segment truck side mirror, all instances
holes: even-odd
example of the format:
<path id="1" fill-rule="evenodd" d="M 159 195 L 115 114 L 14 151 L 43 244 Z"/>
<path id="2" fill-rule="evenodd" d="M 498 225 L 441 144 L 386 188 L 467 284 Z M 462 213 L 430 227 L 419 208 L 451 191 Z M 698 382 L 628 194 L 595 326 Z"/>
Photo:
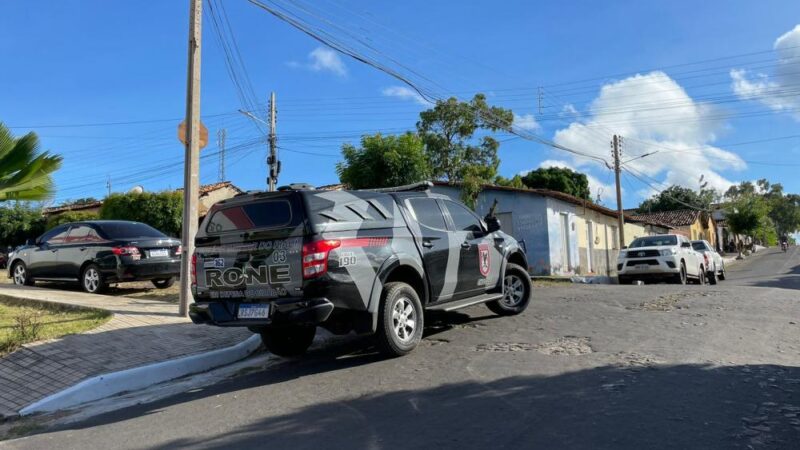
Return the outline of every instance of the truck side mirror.
<path id="1" fill-rule="evenodd" d="M 490 234 L 491 233 L 495 232 L 501 229 L 501 225 L 499 219 L 496 217 L 486 217 L 485 220 L 487 226 L 487 230 Z"/>

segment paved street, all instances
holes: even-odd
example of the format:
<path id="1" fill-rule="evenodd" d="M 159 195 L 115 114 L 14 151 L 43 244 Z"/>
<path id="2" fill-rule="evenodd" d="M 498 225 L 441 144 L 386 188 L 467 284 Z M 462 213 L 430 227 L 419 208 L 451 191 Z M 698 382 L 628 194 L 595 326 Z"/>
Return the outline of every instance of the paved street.
<path id="1" fill-rule="evenodd" d="M 250 372 L 210 387 L 200 388 L 155 403 L 136 406 L 0 445 L 10 448 L 290 448 L 294 449 L 361 448 L 796 448 L 800 438 L 800 315 L 797 278 L 800 270 L 800 253 L 795 246 L 786 254 L 771 248 L 728 270 L 729 279 L 717 286 L 618 286 L 572 285 L 538 288 L 533 306 L 522 316 L 498 319 L 482 307 L 432 317 L 424 344 L 408 357 L 386 360 L 374 354 L 364 340 L 348 340 L 314 350 L 308 357 Z"/>

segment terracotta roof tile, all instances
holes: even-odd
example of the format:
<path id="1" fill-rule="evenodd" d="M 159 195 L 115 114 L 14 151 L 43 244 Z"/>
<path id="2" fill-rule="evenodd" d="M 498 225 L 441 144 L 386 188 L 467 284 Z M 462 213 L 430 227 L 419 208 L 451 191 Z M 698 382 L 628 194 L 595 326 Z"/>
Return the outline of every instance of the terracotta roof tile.
<path id="1" fill-rule="evenodd" d="M 631 220 L 652 221 L 669 225 L 676 227 L 688 226 L 694 223 L 699 219 L 702 212 L 697 210 L 685 209 L 684 210 L 666 211 L 631 215 Z"/>

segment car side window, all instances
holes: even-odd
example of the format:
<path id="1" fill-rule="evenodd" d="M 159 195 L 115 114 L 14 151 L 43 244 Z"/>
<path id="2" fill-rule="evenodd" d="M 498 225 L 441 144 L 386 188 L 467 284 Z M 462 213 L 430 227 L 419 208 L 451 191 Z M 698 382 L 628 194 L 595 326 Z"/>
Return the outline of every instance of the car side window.
<path id="1" fill-rule="evenodd" d="M 429 228 L 440 230 L 446 230 L 446 226 L 443 214 L 436 201 L 434 198 L 411 198 L 408 202 L 412 209 L 419 223 Z"/>
<path id="2" fill-rule="evenodd" d="M 80 225 L 71 228 L 67 237 L 66 240 L 69 243 L 90 243 L 99 241 L 100 239 L 96 231 L 92 228 L 88 226 L 84 225 Z"/>
<path id="3" fill-rule="evenodd" d="M 480 220 L 477 216 L 464 206 L 452 201 L 444 201 L 452 219 L 456 230 L 476 232 L 481 232 L 482 228 Z"/>
<path id="4" fill-rule="evenodd" d="M 69 226 L 63 226 L 62 228 L 58 228 L 52 231 L 50 236 L 45 236 L 43 240 L 45 243 L 52 245 L 62 244 L 66 242 L 66 239 L 68 235 L 69 230 Z"/>

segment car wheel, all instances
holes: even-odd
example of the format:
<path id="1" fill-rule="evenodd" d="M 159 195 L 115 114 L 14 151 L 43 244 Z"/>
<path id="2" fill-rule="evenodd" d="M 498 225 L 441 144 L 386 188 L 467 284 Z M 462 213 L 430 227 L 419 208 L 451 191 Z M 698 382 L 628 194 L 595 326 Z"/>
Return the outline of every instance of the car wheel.
<path id="1" fill-rule="evenodd" d="M 282 357 L 294 357 L 304 354 L 312 344 L 316 331 L 316 327 L 307 325 L 297 325 L 285 327 L 269 327 L 265 328 L 260 331 L 261 338 L 264 345 L 269 352 Z"/>
<path id="2" fill-rule="evenodd" d="M 701 285 L 705 285 L 706 283 L 706 273 L 702 265 L 699 269 L 698 273 L 697 284 Z"/>
<path id="3" fill-rule="evenodd" d="M 174 285 L 175 279 L 175 277 L 169 277 L 171 278 L 161 279 L 157 279 L 151 280 L 152 284 L 158 289 L 165 289 L 170 287 Z"/>
<path id="4" fill-rule="evenodd" d="M 18 260 L 13 266 L 12 271 L 12 275 L 14 284 L 30 286 L 34 284 L 34 280 L 28 275 L 27 269 L 24 263 Z"/>
<path id="5" fill-rule="evenodd" d="M 682 262 L 681 265 L 680 271 L 678 275 L 676 275 L 675 282 L 677 284 L 686 285 L 687 283 L 687 275 L 685 263 Z"/>
<path id="6" fill-rule="evenodd" d="M 107 286 L 104 278 L 97 265 L 93 264 L 89 264 L 84 270 L 81 277 L 81 284 L 84 291 L 88 293 L 99 293 L 105 290 Z"/>
<path id="7" fill-rule="evenodd" d="M 712 270 L 708 272 L 707 271 L 706 280 L 707 278 L 709 284 L 712 285 L 716 285 L 718 281 L 717 274 L 716 270 Z"/>
<path id="8" fill-rule="evenodd" d="M 720 281 L 724 281 L 726 277 L 726 275 L 724 263 L 723 262 L 722 268 L 719 274 L 718 278 Z"/>
<path id="9" fill-rule="evenodd" d="M 424 315 L 422 306 L 417 293 L 410 285 L 400 282 L 389 282 L 384 287 L 384 292 L 379 311 L 379 322 L 377 332 L 377 342 L 380 349 L 384 354 L 391 356 L 402 356 L 411 352 L 418 344 L 422 338 L 424 322 Z"/>
<path id="10" fill-rule="evenodd" d="M 504 284 L 504 294 L 501 299 L 487 303 L 487 307 L 496 314 L 506 316 L 520 314 L 526 309 L 530 301 L 532 291 L 532 287 L 530 279 L 526 270 L 520 266 L 512 263 L 508 263 L 505 273 L 503 284 Z"/>

